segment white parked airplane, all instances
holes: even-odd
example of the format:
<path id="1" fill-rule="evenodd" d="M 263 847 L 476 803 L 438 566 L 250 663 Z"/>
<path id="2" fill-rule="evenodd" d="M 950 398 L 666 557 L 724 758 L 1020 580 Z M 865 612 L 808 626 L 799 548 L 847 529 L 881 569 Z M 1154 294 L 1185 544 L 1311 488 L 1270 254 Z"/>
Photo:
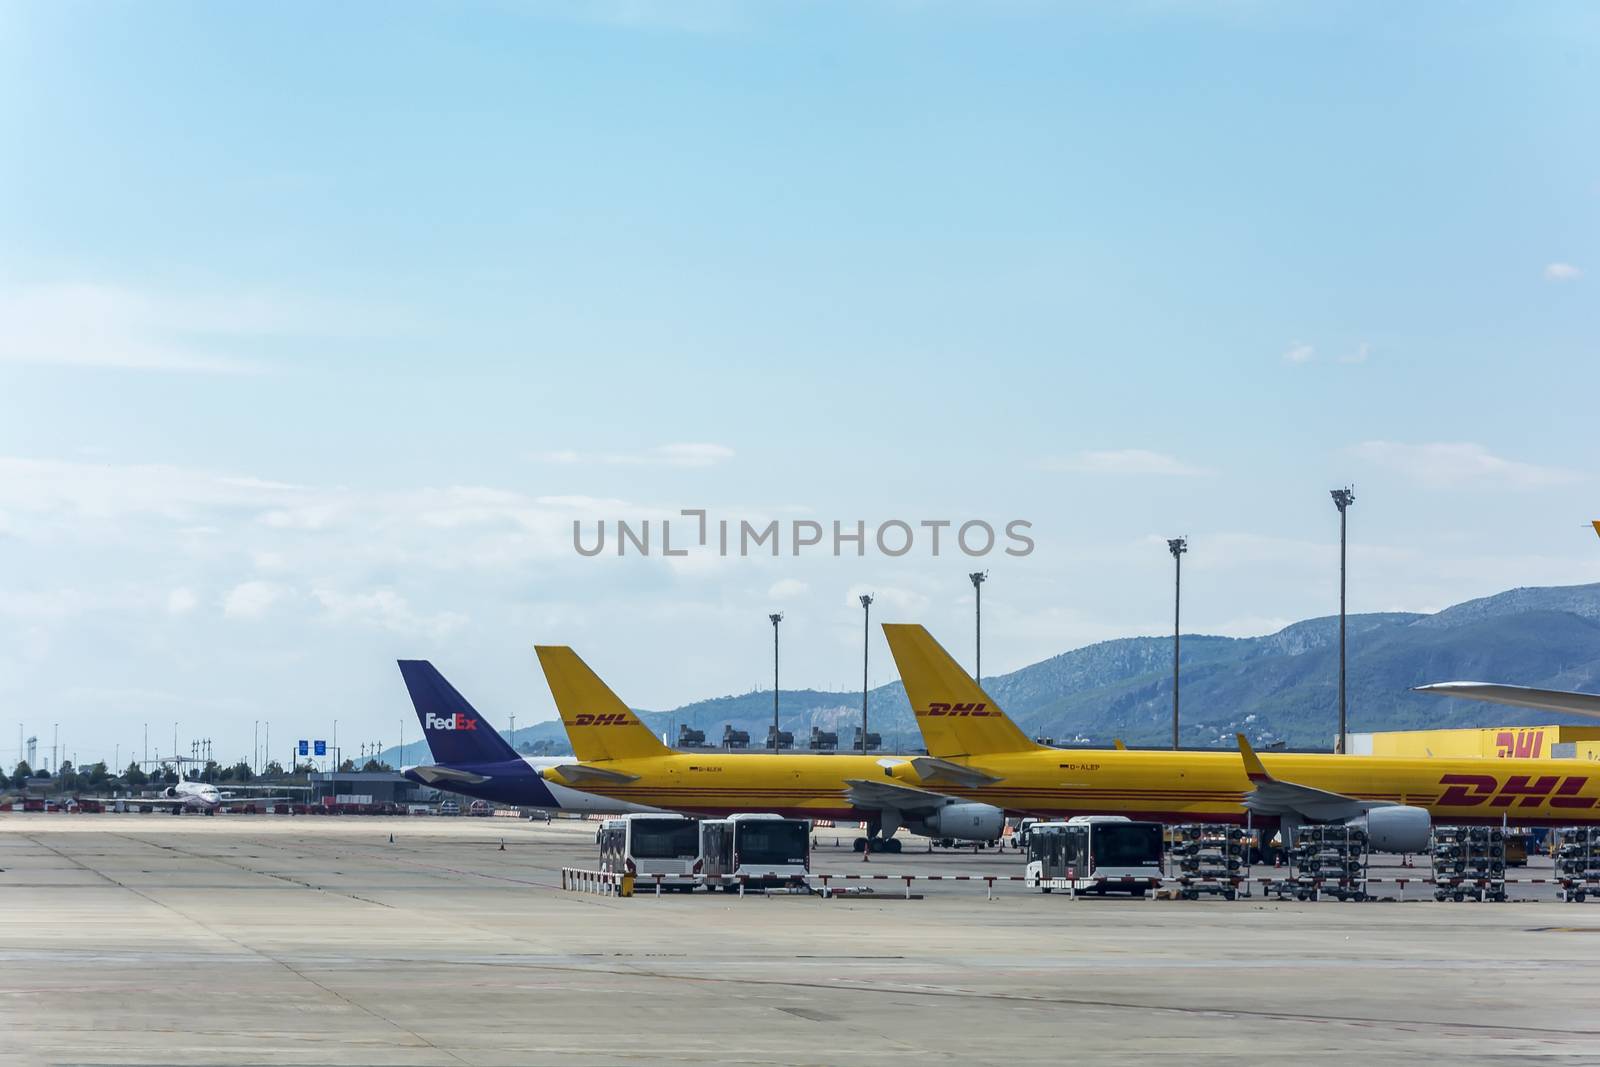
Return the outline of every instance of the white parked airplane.
<path id="1" fill-rule="evenodd" d="M 224 793 L 211 783 L 182 780 L 165 788 L 155 797 L 143 797 L 111 798 L 111 802 L 125 806 L 169 809 L 172 814 L 180 814 L 185 811 L 199 811 L 213 816 L 225 803 L 246 800 L 255 803 L 267 803 L 287 801 L 293 798 L 268 796 L 243 798 L 232 793 Z"/>

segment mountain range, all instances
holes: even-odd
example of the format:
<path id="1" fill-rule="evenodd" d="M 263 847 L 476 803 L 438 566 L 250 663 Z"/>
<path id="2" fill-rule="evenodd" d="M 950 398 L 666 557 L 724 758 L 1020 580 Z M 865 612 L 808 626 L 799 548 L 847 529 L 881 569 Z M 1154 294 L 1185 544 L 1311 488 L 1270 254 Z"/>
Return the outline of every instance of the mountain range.
<path id="1" fill-rule="evenodd" d="M 1347 620 L 1348 729 L 1355 731 L 1528 724 L 1586 720 L 1414 693 L 1410 687 L 1437 681 L 1473 680 L 1600 692 L 1600 584 L 1513 590 L 1455 605 L 1434 614 L 1388 613 L 1350 615 Z M 1226 746 L 1239 729 L 1260 743 L 1310 748 L 1330 747 L 1337 724 L 1338 618 L 1326 617 L 1298 622 L 1266 637 L 1238 638 L 1184 634 L 1181 643 L 1181 740 L 1184 747 Z M 1099 642 L 982 681 L 986 690 L 1028 733 L 1062 744 L 1108 744 L 1117 737 L 1136 747 L 1165 745 L 1171 736 L 1171 637 L 1136 637 Z M 702 731 L 714 745 L 728 723 L 761 744 L 771 723 L 772 692 L 759 690 L 701 700 L 667 711 L 635 710 L 658 733 L 675 735 L 680 723 Z M 813 726 L 836 732 L 847 746 L 861 716 L 861 692 L 780 690 L 781 721 L 803 749 Z M 888 751 L 912 751 L 921 745 L 903 688 L 898 681 L 869 690 L 869 721 Z M 517 730 L 513 744 L 558 755 L 571 752 L 559 722 L 548 721 Z M 388 762 L 423 763 L 428 756 L 420 742 L 381 755 Z"/>

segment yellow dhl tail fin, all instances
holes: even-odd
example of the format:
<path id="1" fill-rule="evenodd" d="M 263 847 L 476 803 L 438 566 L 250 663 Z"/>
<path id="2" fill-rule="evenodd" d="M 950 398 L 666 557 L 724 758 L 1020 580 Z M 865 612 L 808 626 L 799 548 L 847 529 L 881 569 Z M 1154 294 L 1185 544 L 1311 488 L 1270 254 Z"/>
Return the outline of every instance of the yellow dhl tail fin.
<path id="1" fill-rule="evenodd" d="M 536 651 L 562 721 L 578 760 L 587 762 L 668 755 L 670 751 L 606 685 L 569 646 L 536 646 Z"/>
<path id="2" fill-rule="evenodd" d="M 930 756 L 942 758 L 1037 750 L 1043 747 L 1030 740 L 948 653 L 918 624 L 884 624 L 883 628 Z"/>

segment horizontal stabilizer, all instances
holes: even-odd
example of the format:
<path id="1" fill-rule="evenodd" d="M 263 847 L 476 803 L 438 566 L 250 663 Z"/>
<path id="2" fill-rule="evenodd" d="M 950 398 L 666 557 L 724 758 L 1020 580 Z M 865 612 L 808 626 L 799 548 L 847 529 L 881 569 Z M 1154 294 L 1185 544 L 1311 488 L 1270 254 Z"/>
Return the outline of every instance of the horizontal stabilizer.
<path id="1" fill-rule="evenodd" d="M 912 757 L 909 761 L 921 780 L 933 784 L 943 783 L 958 786 L 973 787 L 991 784 L 1000 781 L 998 777 L 978 769 L 929 756 Z"/>
<path id="2" fill-rule="evenodd" d="M 423 765 L 410 768 L 418 779 L 431 786 L 442 786 L 447 787 L 452 784 L 462 784 L 477 785 L 489 780 L 488 776 L 461 769 L 438 765 Z"/>
<path id="3" fill-rule="evenodd" d="M 549 768 L 542 772 L 543 777 L 580 789 L 585 785 L 610 784 L 621 784 L 638 780 L 639 776 L 602 768 L 589 764 L 576 763 Z"/>

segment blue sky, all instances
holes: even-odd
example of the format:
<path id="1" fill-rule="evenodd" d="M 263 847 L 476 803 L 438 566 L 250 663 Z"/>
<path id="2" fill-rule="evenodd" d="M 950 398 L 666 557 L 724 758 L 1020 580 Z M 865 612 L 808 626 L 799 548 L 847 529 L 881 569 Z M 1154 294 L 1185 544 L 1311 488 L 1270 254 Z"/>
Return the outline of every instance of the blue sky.
<path id="1" fill-rule="evenodd" d="M 23 727 L 47 739 L 54 722 L 83 758 L 135 743 L 144 721 L 248 755 L 255 720 L 272 720 L 274 739 L 323 734 L 393 743 L 408 712 L 393 658 L 429 655 L 496 721 L 552 714 L 529 645 L 571 642 L 634 704 L 657 708 L 766 682 L 770 610 L 786 611 L 785 685 L 855 684 L 860 590 L 879 592 L 881 617 L 924 621 L 960 650 L 970 645 L 970 560 L 915 551 L 897 559 L 579 559 L 569 546 L 572 519 L 666 516 L 689 506 L 736 518 L 1031 520 L 1038 547 L 1027 559 L 987 559 L 985 667 L 1006 670 L 1080 644 L 1169 626 L 1167 535 L 1187 534 L 1185 629 L 1247 635 L 1336 608 L 1336 519 L 1326 489 L 1354 481 L 1352 610 L 1427 610 L 1511 586 L 1600 580 L 1595 497 L 1600 158 L 1593 121 L 1600 11 L 1587 4 L 1297 6 L 1244 3 L 504 3 L 471 4 L 0 3 L 0 708 L 0 759 Z M 889 678 L 887 650 L 874 641 L 875 682 Z"/>

